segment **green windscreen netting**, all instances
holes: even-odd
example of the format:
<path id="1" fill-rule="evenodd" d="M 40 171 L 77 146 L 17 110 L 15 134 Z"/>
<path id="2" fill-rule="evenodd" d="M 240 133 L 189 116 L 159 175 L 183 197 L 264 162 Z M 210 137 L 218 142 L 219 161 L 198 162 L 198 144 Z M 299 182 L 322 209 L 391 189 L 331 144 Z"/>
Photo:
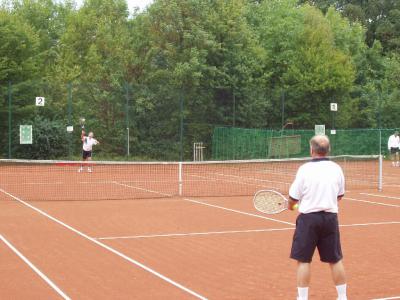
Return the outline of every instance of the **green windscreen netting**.
<path id="1" fill-rule="evenodd" d="M 303 157 L 309 156 L 309 140 L 314 134 L 314 129 L 310 130 L 290 130 L 250 129 L 227 127 L 218 127 L 214 129 L 212 140 L 212 159 L 217 160 L 261 159 L 266 158 Z M 331 134 L 330 130 L 325 131 L 331 142 L 331 155 L 373 155 L 387 152 L 387 141 L 389 137 L 396 129 L 337 129 L 335 134 Z"/>

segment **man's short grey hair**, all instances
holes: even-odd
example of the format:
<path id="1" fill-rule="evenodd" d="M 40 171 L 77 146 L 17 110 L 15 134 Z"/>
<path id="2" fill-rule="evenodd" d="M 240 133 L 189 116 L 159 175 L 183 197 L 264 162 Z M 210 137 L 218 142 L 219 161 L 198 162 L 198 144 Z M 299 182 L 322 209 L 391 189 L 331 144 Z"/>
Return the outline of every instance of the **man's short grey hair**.
<path id="1" fill-rule="evenodd" d="M 310 146 L 313 152 L 320 155 L 326 155 L 329 153 L 330 149 L 330 143 L 329 138 L 325 135 L 317 135 L 310 139 Z"/>

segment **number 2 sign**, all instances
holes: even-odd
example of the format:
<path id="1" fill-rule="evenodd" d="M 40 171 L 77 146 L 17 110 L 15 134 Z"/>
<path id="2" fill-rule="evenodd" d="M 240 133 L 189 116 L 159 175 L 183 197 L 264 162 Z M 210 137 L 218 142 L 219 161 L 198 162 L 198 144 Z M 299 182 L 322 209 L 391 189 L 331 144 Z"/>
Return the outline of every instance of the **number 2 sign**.
<path id="1" fill-rule="evenodd" d="M 45 98 L 43 97 L 36 97 L 36 106 L 44 106 L 45 102 Z"/>

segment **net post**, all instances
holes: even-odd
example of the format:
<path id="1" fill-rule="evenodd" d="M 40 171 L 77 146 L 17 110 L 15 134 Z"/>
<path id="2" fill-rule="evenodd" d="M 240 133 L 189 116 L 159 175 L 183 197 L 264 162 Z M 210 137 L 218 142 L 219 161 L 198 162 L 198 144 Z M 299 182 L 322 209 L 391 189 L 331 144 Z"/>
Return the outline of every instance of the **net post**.
<path id="1" fill-rule="evenodd" d="M 183 182 L 182 178 L 183 172 L 183 163 L 181 162 L 179 162 L 178 167 L 178 174 L 179 196 L 182 196 L 182 190 Z"/>
<path id="2" fill-rule="evenodd" d="M 380 191 L 382 191 L 383 187 L 383 157 L 381 153 L 379 156 L 379 166 L 378 189 Z"/>

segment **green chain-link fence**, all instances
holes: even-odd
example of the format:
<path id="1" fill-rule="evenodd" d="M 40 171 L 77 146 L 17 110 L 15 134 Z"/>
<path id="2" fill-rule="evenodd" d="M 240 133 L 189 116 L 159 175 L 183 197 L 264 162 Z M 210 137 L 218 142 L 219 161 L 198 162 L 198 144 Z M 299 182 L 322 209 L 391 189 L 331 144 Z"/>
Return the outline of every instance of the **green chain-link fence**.
<path id="1" fill-rule="evenodd" d="M 93 131 L 102 144 L 94 149 L 95 159 L 112 160 L 128 159 L 133 160 L 163 160 L 167 161 L 192 160 L 193 142 L 203 142 L 206 146 L 204 150 L 206 159 L 211 156 L 211 140 L 213 125 L 187 120 L 184 108 L 184 96 L 179 95 L 166 97 L 165 103 L 152 103 L 151 95 L 146 95 L 146 91 L 136 89 L 133 84 L 104 82 L 92 83 L 74 83 L 56 84 L 44 81 L 15 82 L 0 83 L 0 158 L 53 159 L 80 159 L 81 145 L 80 137 L 81 129 L 79 118 L 86 118 L 85 131 Z M 19 125 L 33 125 L 33 144 L 21 146 L 19 138 Z M 36 106 L 36 97 L 44 97 L 44 106 Z M 67 127 L 73 126 L 73 132 L 67 132 Z"/>
<path id="2" fill-rule="evenodd" d="M 309 156 L 309 140 L 315 134 L 315 130 L 286 130 L 282 131 L 262 129 L 249 129 L 225 127 L 218 127 L 214 129 L 212 140 L 212 158 L 216 160 L 259 159 L 268 158 L 301 157 Z M 396 129 L 338 129 L 333 135 L 330 130 L 325 131 L 331 141 L 331 155 L 370 155 L 383 153 L 387 153 L 387 141 L 389 137 Z"/>

